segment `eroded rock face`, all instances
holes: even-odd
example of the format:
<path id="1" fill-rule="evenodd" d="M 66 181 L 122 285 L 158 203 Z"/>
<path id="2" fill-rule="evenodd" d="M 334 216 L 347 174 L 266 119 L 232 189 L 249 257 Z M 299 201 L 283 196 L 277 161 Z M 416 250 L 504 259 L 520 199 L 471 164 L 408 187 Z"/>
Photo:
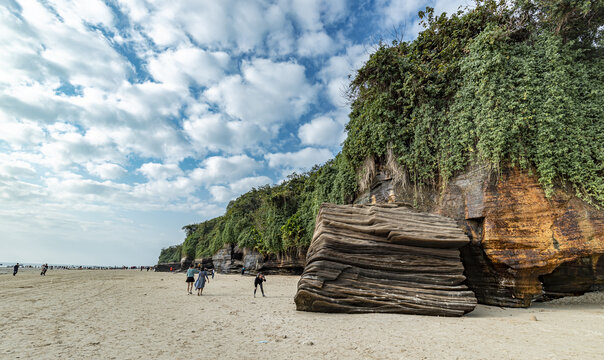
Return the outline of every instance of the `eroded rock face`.
<path id="1" fill-rule="evenodd" d="M 238 273 L 243 266 L 243 257 L 244 253 L 243 250 L 233 244 L 226 244 L 223 248 L 217 251 L 212 257 L 212 263 L 219 273 Z"/>
<path id="2" fill-rule="evenodd" d="M 211 261 L 218 271 L 222 273 L 239 273 L 244 266 L 246 269 L 246 273 L 256 273 L 260 271 L 266 274 L 280 274 L 297 275 L 301 274 L 304 268 L 306 249 L 299 249 L 290 253 L 264 255 L 255 250 L 244 248 L 242 249 L 234 245 L 227 244 L 212 256 Z"/>
<path id="3" fill-rule="evenodd" d="M 466 269 L 467 283 L 481 303 L 496 305 L 527 307 L 535 300 L 571 295 L 579 295 L 589 290 L 595 285 L 604 283 L 604 260 L 600 260 L 604 251 L 604 211 L 596 209 L 567 191 L 558 190 L 552 198 L 548 199 L 534 175 L 518 170 L 506 170 L 499 176 L 493 173 L 486 167 L 476 167 L 452 179 L 442 196 L 436 191 L 425 191 L 421 194 L 418 206 L 422 210 L 456 219 L 466 230 L 472 242 L 461 249 L 462 259 Z M 393 192 L 398 201 L 417 201 L 417 196 L 409 188 L 395 187 Z"/>
<path id="4" fill-rule="evenodd" d="M 430 214 L 418 213 L 407 207 L 396 205 L 378 205 L 372 206 L 323 204 L 318 214 L 314 236 L 308 250 L 306 266 L 299 282 L 295 301 L 298 310 L 310 311 L 358 313 L 381 312 L 450 316 L 460 316 L 474 309 L 477 300 L 464 284 L 463 267 L 458 248 L 467 244 L 469 239 L 453 220 Z"/>

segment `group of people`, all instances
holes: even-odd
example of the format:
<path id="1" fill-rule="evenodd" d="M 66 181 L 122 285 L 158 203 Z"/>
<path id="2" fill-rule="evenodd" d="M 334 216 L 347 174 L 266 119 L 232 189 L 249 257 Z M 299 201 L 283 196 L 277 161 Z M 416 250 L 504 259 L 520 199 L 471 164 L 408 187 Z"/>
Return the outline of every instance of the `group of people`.
<path id="1" fill-rule="evenodd" d="M 196 269 L 192 263 L 187 271 L 187 277 L 186 281 L 187 285 L 187 293 L 192 295 L 193 291 L 193 286 L 197 291 L 197 295 L 201 297 L 207 280 L 209 284 L 208 268 L 204 268 L 200 270 Z M 211 273 L 210 275 L 213 280 L 215 274 L 215 270 L 211 268 Z M 195 280 L 195 274 L 199 274 L 197 280 Z"/>
<path id="2" fill-rule="evenodd" d="M 205 286 L 206 282 L 209 283 L 210 279 L 208 275 L 208 268 L 198 269 L 194 268 L 196 267 L 192 263 L 187 271 L 187 276 L 186 280 L 187 286 L 187 294 L 193 294 L 193 287 L 197 292 L 197 296 L 202 296 L 203 290 Z M 258 273 L 254 280 L 254 297 L 256 297 L 256 292 L 259 285 L 263 297 L 265 297 L 263 287 L 263 283 L 267 281 L 263 273 Z M 212 267 L 210 275 L 213 280 L 215 273 L 215 269 Z M 244 275 L 245 268 L 243 268 L 241 274 Z M 195 280 L 195 274 L 198 274 L 197 280 Z"/>
<path id="3" fill-rule="evenodd" d="M 40 274 L 41 276 L 45 276 L 48 269 L 49 268 L 48 264 L 43 264 L 41 267 L 41 272 Z M 18 273 L 20 266 L 19 262 L 18 264 L 17 262 L 13 267 L 13 276 L 16 276 L 17 272 Z"/>

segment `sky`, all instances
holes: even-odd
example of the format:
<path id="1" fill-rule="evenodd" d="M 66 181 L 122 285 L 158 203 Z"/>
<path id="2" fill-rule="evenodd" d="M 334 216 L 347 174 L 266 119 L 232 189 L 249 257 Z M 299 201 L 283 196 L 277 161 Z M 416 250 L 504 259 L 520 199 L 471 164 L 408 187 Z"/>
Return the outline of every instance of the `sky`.
<path id="1" fill-rule="evenodd" d="M 428 6 L 449 13 L 472 3 L 468 0 L 357 0 L 219 0 L 74 0 L 0 0 L 0 262 L 16 262 L 97 265 L 155 265 L 160 249 L 184 241 L 183 226 L 222 215 L 229 201 L 257 186 L 279 183 L 294 171 L 303 172 L 334 157 L 340 151 L 350 106 L 345 96 L 350 76 L 365 62 L 380 40 L 388 42 L 395 38 L 412 40 L 421 29 L 416 13 Z"/>

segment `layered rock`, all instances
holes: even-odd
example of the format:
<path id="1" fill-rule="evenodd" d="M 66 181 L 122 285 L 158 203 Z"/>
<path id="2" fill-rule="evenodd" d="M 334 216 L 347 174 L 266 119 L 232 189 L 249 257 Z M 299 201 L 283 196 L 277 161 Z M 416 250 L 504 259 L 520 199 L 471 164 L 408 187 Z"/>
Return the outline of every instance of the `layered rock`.
<path id="1" fill-rule="evenodd" d="M 458 248 L 467 244 L 469 239 L 453 220 L 434 215 L 416 212 L 406 206 L 392 205 L 380 205 L 372 206 L 323 204 L 317 217 L 315 232 L 307 254 L 306 266 L 299 282 L 295 301 L 298 310 L 311 311 L 356 313 L 381 312 L 451 316 L 460 316 L 474 309 L 476 302 L 474 294 L 462 283 L 465 279 Z"/>
<path id="2" fill-rule="evenodd" d="M 451 180 L 443 193 L 428 189 L 419 192 L 403 184 L 394 185 L 391 178 L 381 181 L 373 189 L 391 189 L 391 195 L 399 201 L 415 201 L 421 210 L 453 218 L 466 228 L 472 242 L 461 249 L 462 259 L 466 269 L 467 284 L 474 291 L 480 303 L 495 305 L 521 307 L 529 306 L 532 301 L 568 295 L 579 295 L 599 284 L 604 284 L 604 261 L 601 256 L 604 252 L 604 211 L 597 209 L 578 198 L 569 190 L 558 189 L 551 198 L 547 198 L 535 175 L 516 169 L 508 169 L 497 175 L 486 166 L 472 168 Z M 361 199 L 371 198 L 371 194 L 365 194 Z"/>

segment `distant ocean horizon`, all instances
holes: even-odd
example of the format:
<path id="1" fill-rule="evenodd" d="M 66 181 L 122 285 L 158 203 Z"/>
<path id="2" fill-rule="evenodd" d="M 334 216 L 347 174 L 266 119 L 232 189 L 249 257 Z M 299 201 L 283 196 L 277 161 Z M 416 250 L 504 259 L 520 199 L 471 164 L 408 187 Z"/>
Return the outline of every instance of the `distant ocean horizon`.
<path id="1" fill-rule="evenodd" d="M 130 267 L 135 265 L 98 265 L 76 264 L 64 264 L 48 263 L 48 266 L 59 267 L 92 267 L 97 268 L 101 267 L 106 268 L 122 268 L 122 266 Z M 29 267 L 27 266 L 36 267 L 40 267 L 45 263 L 27 263 L 19 262 L 19 266 Z M 8 267 L 12 267 L 18 263 L 16 262 L 4 262 L 0 261 L 0 268 Z M 142 265 L 145 266 L 154 266 L 152 265 Z M 140 268 L 140 265 L 136 266 Z"/>

